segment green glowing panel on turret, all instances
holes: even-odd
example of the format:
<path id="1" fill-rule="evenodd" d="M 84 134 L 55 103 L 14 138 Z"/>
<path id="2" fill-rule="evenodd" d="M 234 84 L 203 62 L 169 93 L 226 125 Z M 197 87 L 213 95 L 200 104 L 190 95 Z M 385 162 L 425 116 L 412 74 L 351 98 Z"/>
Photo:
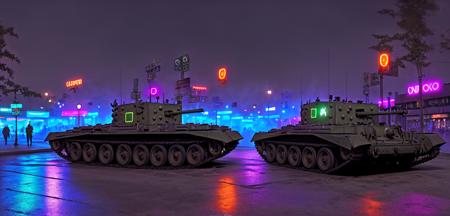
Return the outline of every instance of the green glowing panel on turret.
<path id="1" fill-rule="evenodd" d="M 302 124 L 307 125 L 334 125 L 361 124 L 365 124 L 376 121 L 376 119 L 366 118 L 362 118 L 356 115 L 358 114 L 370 112 L 378 112 L 378 107 L 374 104 L 351 103 L 338 101 L 331 101 L 329 102 L 316 102 L 307 104 L 302 107 L 301 115 L 302 117 Z"/>

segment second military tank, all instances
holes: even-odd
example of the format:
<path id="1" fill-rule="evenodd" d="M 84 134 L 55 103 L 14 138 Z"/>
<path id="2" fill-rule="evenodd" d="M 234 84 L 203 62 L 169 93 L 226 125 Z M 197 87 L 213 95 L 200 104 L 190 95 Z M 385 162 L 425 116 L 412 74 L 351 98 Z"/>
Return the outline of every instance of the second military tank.
<path id="1" fill-rule="evenodd" d="M 412 131 L 405 131 L 399 126 L 391 126 L 377 122 L 379 115 L 400 115 L 406 113 L 402 111 L 388 112 L 379 111 L 377 104 L 365 104 L 361 102 L 352 102 L 342 101 L 338 98 L 324 102 L 318 100 L 303 106 L 301 112 L 301 123 L 287 126 L 265 132 L 256 133 L 252 139 L 258 152 L 265 161 L 272 164 L 326 173 L 333 173 L 357 165 L 393 168 L 407 168 L 431 160 L 439 154 L 440 148 L 446 142 L 436 133 L 420 133 Z"/>
<path id="2" fill-rule="evenodd" d="M 74 163 L 84 163 L 100 165 L 115 165 L 125 167 L 140 167 L 163 168 L 167 167 L 186 168 L 196 167 L 224 156 L 235 148 L 242 137 L 239 133 L 223 126 L 200 124 L 182 124 L 182 114 L 202 112 L 202 109 L 188 110 L 183 111 L 181 104 L 143 102 L 139 100 L 133 103 L 119 105 L 115 100 L 112 106 L 112 124 L 78 127 L 64 132 L 55 132 L 49 133 L 46 139 L 53 150 L 61 157 Z"/>

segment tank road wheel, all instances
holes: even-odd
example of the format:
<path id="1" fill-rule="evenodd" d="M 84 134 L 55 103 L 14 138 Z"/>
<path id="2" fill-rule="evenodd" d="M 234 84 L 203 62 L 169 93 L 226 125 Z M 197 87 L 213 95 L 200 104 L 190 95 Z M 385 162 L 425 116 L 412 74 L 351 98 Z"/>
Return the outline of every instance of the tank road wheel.
<path id="1" fill-rule="evenodd" d="M 90 143 L 86 143 L 83 147 L 83 153 L 82 151 L 83 160 L 87 162 L 92 162 L 96 159 L 97 155 L 97 150 L 94 144 Z"/>
<path id="2" fill-rule="evenodd" d="M 333 168 L 335 164 L 335 158 L 333 152 L 328 148 L 324 147 L 320 149 L 317 154 L 317 164 L 320 170 L 323 171 L 327 171 Z"/>
<path id="3" fill-rule="evenodd" d="M 255 143 L 257 151 L 260 155 L 263 155 L 264 153 L 264 146 L 265 148 L 264 143 Z"/>
<path id="4" fill-rule="evenodd" d="M 204 160 L 205 156 L 205 152 L 203 148 L 199 145 L 198 144 L 194 144 L 190 146 L 189 146 L 187 150 L 187 159 L 188 163 L 195 166 L 195 165 L 199 165 Z"/>
<path id="5" fill-rule="evenodd" d="M 133 154 L 132 159 L 133 157 L 133 162 L 138 166 L 143 166 L 147 164 L 151 156 L 150 155 L 148 148 L 144 145 L 136 145 L 138 146 L 134 147 Z"/>
<path id="6" fill-rule="evenodd" d="M 215 156 L 219 155 L 222 151 L 223 149 L 221 144 L 217 142 L 213 142 L 209 143 L 209 152 L 214 156 Z"/>
<path id="7" fill-rule="evenodd" d="M 63 146 L 60 142 L 56 141 L 54 141 L 50 143 L 51 147 L 55 152 L 59 152 L 63 147 Z"/>
<path id="8" fill-rule="evenodd" d="M 266 146 L 265 153 L 266 154 L 264 154 L 267 161 L 271 163 L 272 162 L 275 160 L 276 156 L 276 148 L 274 144 L 269 144 Z"/>
<path id="9" fill-rule="evenodd" d="M 98 158 L 99 156 L 99 161 L 103 164 L 108 164 L 112 162 L 114 158 L 114 151 L 111 145 L 109 144 L 102 144 L 99 149 L 99 153 Z"/>
<path id="10" fill-rule="evenodd" d="M 304 167 L 309 169 L 314 167 L 316 164 L 316 152 L 314 148 L 310 147 L 305 147 L 302 152 L 302 162 Z"/>
<path id="11" fill-rule="evenodd" d="M 116 154 L 116 160 L 118 164 L 123 166 L 128 165 L 131 161 L 133 152 L 130 146 L 125 144 L 121 144 L 117 147 Z"/>
<path id="12" fill-rule="evenodd" d="M 167 151 L 165 147 L 161 145 L 154 145 L 151 149 L 150 155 L 150 159 L 152 164 L 157 167 L 163 166 L 166 163 L 167 159 Z"/>
<path id="13" fill-rule="evenodd" d="M 82 155 L 82 148 L 80 144 L 75 142 L 74 143 L 70 143 L 70 145 L 68 147 L 68 152 L 71 160 L 73 161 L 77 161 L 81 159 Z"/>
<path id="14" fill-rule="evenodd" d="M 283 164 L 286 163 L 287 159 L 287 147 L 284 145 L 279 145 L 277 148 L 276 155 L 276 159 L 279 164 Z"/>
<path id="15" fill-rule="evenodd" d="M 351 156 L 351 150 L 341 147 L 340 148 L 340 157 L 345 161 L 349 160 Z"/>
<path id="16" fill-rule="evenodd" d="M 302 157 L 301 156 L 301 149 L 297 146 L 290 146 L 288 150 L 288 162 L 291 166 L 295 167 L 300 166 Z"/>
<path id="17" fill-rule="evenodd" d="M 186 157 L 186 152 L 183 146 L 179 145 L 174 145 L 170 147 L 168 153 L 168 160 L 171 166 L 177 167 L 183 165 L 185 161 Z"/>

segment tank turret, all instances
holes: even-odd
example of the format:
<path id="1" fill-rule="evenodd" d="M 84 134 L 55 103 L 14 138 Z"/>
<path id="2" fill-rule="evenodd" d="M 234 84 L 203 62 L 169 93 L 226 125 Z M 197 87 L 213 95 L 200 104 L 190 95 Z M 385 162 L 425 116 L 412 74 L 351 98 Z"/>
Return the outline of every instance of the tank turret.
<path id="1" fill-rule="evenodd" d="M 138 101 L 134 103 L 118 105 L 116 101 L 112 105 L 112 119 L 113 117 L 112 125 L 117 126 L 155 125 L 162 124 L 181 124 L 182 120 L 181 116 L 182 114 L 203 112 L 203 109 L 183 110 L 181 104 L 168 104 L 145 102 Z"/>
<path id="2" fill-rule="evenodd" d="M 358 103 L 339 101 L 335 101 L 323 102 L 317 101 L 312 103 L 306 104 L 302 107 L 301 116 L 302 121 L 301 125 L 357 125 L 368 124 L 372 123 L 377 124 L 378 122 L 377 118 L 373 118 L 381 115 L 403 115 L 407 113 L 405 111 L 401 111 L 381 112 L 376 104 L 367 104 L 359 102 Z"/>

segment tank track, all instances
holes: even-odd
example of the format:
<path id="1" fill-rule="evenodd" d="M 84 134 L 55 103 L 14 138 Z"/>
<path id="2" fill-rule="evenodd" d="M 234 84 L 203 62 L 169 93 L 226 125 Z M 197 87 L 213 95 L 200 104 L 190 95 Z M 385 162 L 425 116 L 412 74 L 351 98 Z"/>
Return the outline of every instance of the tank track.
<path id="1" fill-rule="evenodd" d="M 376 159 L 368 157 L 365 153 L 364 148 L 357 152 L 353 152 L 350 157 L 343 157 L 338 147 L 324 144 L 311 144 L 271 141 L 261 141 L 255 142 L 255 146 L 258 153 L 267 163 L 278 166 L 301 170 L 310 172 L 330 174 L 337 174 L 360 166 L 366 168 L 369 166 L 375 168 L 387 167 L 383 158 L 378 158 Z M 304 167 L 301 161 L 300 165 L 294 166 L 286 159 L 282 164 L 278 161 L 276 155 L 274 160 L 271 155 L 269 155 L 267 147 L 270 144 L 277 146 L 284 145 L 286 150 L 293 146 L 299 147 L 302 151 L 306 147 L 313 148 L 317 152 L 322 148 L 327 148 L 333 153 L 335 160 L 334 166 L 326 170 L 322 170 L 317 166 L 317 159 L 312 167 L 308 168 Z M 422 155 L 413 157 L 408 160 L 404 160 L 399 164 L 392 166 L 392 163 L 388 169 L 393 169 L 398 170 L 407 169 L 430 160 L 438 156 L 440 147 L 436 146 L 427 153 Z M 390 162 L 396 161 L 392 157 Z M 275 154 L 279 152 L 277 150 Z M 289 155 L 289 152 L 285 153 Z"/>
<path id="2" fill-rule="evenodd" d="M 118 164 L 116 157 L 116 153 L 119 143 L 111 141 L 107 142 L 100 142 L 96 140 L 58 140 L 49 142 L 50 146 L 55 153 L 62 158 L 70 162 L 77 164 L 81 164 L 112 167 L 133 168 L 167 169 L 186 169 L 199 167 L 212 161 L 225 156 L 233 150 L 238 145 L 238 141 L 228 143 L 214 142 L 222 146 L 222 148 L 218 154 L 213 155 L 209 149 L 210 141 L 196 141 L 182 142 L 178 141 L 168 142 L 154 142 L 145 144 L 149 151 L 148 153 L 151 154 L 150 148 L 155 145 L 159 145 L 164 146 L 168 153 L 169 148 L 174 145 L 182 145 L 186 151 L 191 145 L 198 144 L 203 148 L 205 155 L 202 161 L 193 165 L 188 163 L 186 156 L 182 165 L 176 166 L 172 166 L 167 159 L 163 165 L 157 166 L 153 165 L 149 158 L 148 162 L 144 165 L 139 166 L 134 163 L 132 158 L 129 163 L 125 165 Z M 94 161 L 90 162 L 85 161 L 83 154 L 80 159 L 74 161 L 69 153 L 68 146 L 74 143 L 78 143 L 81 145 L 81 149 L 88 143 L 94 144 L 97 150 L 97 154 Z M 99 162 L 99 149 L 102 144 L 110 144 L 114 150 L 114 158 L 110 163 L 106 164 Z M 135 142 L 127 142 L 132 151 L 138 145 L 143 143 Z M 124 144 L 122 140 L 121 144 Z"/>

